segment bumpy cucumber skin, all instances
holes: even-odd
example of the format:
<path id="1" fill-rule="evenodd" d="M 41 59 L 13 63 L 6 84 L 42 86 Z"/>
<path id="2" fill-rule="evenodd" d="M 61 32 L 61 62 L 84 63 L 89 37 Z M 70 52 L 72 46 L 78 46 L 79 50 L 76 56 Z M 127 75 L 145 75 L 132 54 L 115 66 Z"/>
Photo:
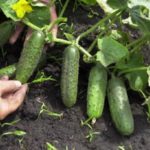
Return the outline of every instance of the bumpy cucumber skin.
<path id="1" fill-rule="evenodd" d="M 104 105 L 106 92 L 107 80 L 107 73 L 106 69 L 99 64 L 96 64 L 95 66 L 91 68 L 89 76 L 88 84 L 87 97 L 87 114 L 89 118 L 98 118 L 102 116 Z"/>
<path id="2" fill-rule="evenodd" d="M 34 31 L 29 39 L 25 45 L 22 51 L 17 67 L 16 75 L 16 79 L 22 82 L 22 83 L 26 83 L 35 70 L 38 64 L 41 57 L 43 48 L 45 43 L 45 36 L 43 32 L 41 31 Z"/>
<path id="3" fill-rule="evenodd" d="M 16 66 L 18 65 L 14 64 L 12 65 L 10 65 L 1 69 L 0 70 L 0 77 L 5 76 L 3 75 L 8 75 L 6 76 L 10 77 L 14 76 L 16 71 Z"/>
<path id="4" fill-rule="evenodd" d="M 114 124 L 116 128 L 120 134 L 125 135 L 129 135 L 133 133 L 134 129 L 134 122 L 133 117 L 130 106 L 127 93 L 126 88 L 123 82 L 120 78 L 114 76 L 113 75 L 108 84 L 108 92 L 107 90 L 108 97 L 109 107 L 112 119 Z"/>
<path id="5" fill-rule="evenodd" d="M 3 46 L 8 40 L 12 33 L 14 29 L 15 25 L 12 21 L 6 21 L 0 24 L 0 47 L 4 47 Z"/>
<path id="6" fill-rule="evenodd" d="M 70 107 L 74 105 L 76 103 L 77 97 L 78 85 L 78 81 L 79 63 L 79 56 L 80 58 L 78 47 L 77 49 L 74 45 L 70 45 L 64 50 L 63 57 L 62 71 L 61 76 L 61 94 L 63 102 L 66 107 Z"/>

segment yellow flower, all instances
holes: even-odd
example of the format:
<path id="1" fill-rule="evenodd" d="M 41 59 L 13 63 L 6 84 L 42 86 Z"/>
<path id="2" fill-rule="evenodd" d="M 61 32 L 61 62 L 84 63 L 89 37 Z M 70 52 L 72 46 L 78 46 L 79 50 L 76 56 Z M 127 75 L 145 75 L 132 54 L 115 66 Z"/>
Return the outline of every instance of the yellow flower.
<path id="1" fill-rule="evenodd" d="M 21 19 L 25 16 L 26 13 L 30 13 L 32 11 L 32 7 L 30 6 L 29 2 L 28 2 L 25 0 L 19 0 L 19 1 L 12 5 L 12 9 L 16 12 L 17 17 Z"/>

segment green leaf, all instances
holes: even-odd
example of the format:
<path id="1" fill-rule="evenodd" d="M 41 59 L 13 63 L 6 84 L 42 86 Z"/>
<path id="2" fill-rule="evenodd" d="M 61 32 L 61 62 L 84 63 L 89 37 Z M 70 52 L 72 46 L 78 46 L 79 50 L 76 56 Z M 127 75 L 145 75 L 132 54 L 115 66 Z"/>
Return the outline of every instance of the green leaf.
<path id="1" fill-rule="evenodd" d="M 150 88 L 150 65 L 147 70 L 148 78 L 148 84 Z"/>
<path id="2" fill-rule="evenodd" d="M 116 64 L 116 68 L 120 70 L 128 69 L 138 67 L 142 67 L 144 64 L 144 59 L 142 54 L 141 51 L 138 51 L 129 55 L 131 56 L 126 59 L 124 59 L 120 61 L 117 63 Z"/>
<path id="3" fill-rule="evenodd" d="M 11 135 L 16 136 L 22 136 L 26 135 L 26 132 L 25 132 L 21 130 L 16 130 L 14 131 L 6 132 L 1 135 L 0 137 Z"/>
<path id="4" fill-rule="evenodd" d="M 50 17 L 49 8 L 47 7 L 33 7 L 33 11 L 30 13 L 26 14 L 25 19 L 28 19 L 28 21 L 35 25 L 39 27 L 43 27 L 44 25 L 48 25 L 50 22 Z"/>
<path id="5" fill-rule="evenodd" d="M 114 39 L 122 43 L 123 44 L 127 44 L 129 41 L 129 35 L 126 33 L 118 29 L 119 30 L 111 30 L 111 32 L 110 36 Z"/>
<path id="6" fill-rule="evenodd" d="M 0 0 L 2 3 L 0 3 L 0 7 L 5 15 L 6 17 L 10 18 L 15 21 L 19 21 L 20 20 L 16 15 L 15 11 L 12 10 L 11 5 L 12 5 L 18 1 L 16 0 Z"/>
<path id="7" fill-rule="evenodd" d="M 115 11 L 117 9 L 121 9 L 127 7 L 127 1 L 129 0 L 96 0 L 97 2 L 104 11 L 106 13 L 111 13 Z"/>
<path id="8" fill-rule="evenodd" d="M 46 142 L 46 146 L 47 150 L 57 150 L 57 148 L 50 143 L 48 142 Z"/>
<path id="9" fill-rule="evenodd" d="M 130 87 L 132 90 L 138 91 L 142 90 L 143 91 L 147 86 L 148 80 L 148 76 L 146 71 L 145 70 L 143 71 L 139 71 L 128 73 L 124 76 L 128 79 Z"/>
<path id="10" fill-rule="evenodd" d="M 127 57 L 129 53 L 127 48 L 120 43 L 116 41 L 110 37 L 105 37 L 101 39 L 98 39 L 98 48 L 102 51 L 98 51 L 96 54 L 96 60 L 100 62 L 103 66 L 107 67 L 109 65 L 113 63 L 115 63 L 119 61 L 125 57 Z"/>
<path id="11" fill-rule="evenodd" d="M 65 36 L 67 40 L 72 41 L 75 39 L 73 35 L 69 33 L 64 33 Z"/>
<path id="12" fill-rule="evenodd" d="M 131 8 L 137 6 L 143 6 L 149 9 L 150 9 L 150 0 L 128 0 L 128 7 Z"/>
<path id="13" fill-rule="evenodd" d="M 143 6 L 136 6 L 131 9 L 130 10 L 130 15 L 133 22 L 133 23 L 137 24 L 141 31 L 146 34 L 150 32 L 150 10 Z"/>

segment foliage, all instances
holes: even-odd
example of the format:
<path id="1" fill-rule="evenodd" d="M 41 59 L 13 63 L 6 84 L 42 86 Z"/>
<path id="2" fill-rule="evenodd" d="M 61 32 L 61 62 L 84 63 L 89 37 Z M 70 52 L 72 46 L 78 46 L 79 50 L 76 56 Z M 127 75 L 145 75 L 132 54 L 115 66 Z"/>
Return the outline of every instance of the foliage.
<path id="1" fill-rule="evenodd" d="M 35 30 L 41 30 L 45 34 L 46 38 L 45 37 L 46 44 L 52 43 L 51 45 L 58 43 L 64 45 L 72 45 L 78 48 L 84 55 L 83 61 L 86 60 L 85 63 L 99 63 L 105 67 L 109 75 L 114 74 L 119 77 L 127 83 L 130 89 L 135 91 L 142 95 L 145 100 L 143 104 L 146 104 L 148 109 L 147 115 L 150 119 L 150 97 L 147 88 L 150 84 L 150 66 L 145 64 L 141 51 L 143 45 L 149 44 L 150 36 L 150 0 L 141 0 L 143 1 L 135 0 L 78 0 L 79 4 L 84 5 L 85 8 L 90 7 L 94 5 L 98 5 L 103 9 L 105 14 L 102 19 L 101 19 L 84 32 L 79 34 L 77 38 L 73 28 L 73 22 L 70 27 L 67 23 L 61 23 L 67 21 L 67 18 L 62 18 L 64 13 L 67 8 L 69 2 L 68 0 L 63 4 L 57 1 L 57 5 L 61 5 L 62 10 L 58 16 L 54 21 L 51 17 L 55 14 L 50 10 L 53 10 L 56 3 L 44 3 L 31 0 L 26 3 L 33 9 L 30 11 L 26 10 L 22 16 L 19 16 L 16 9 L 13 9 L 13 6 L 18 3 L 18 0 L 0 0 L 0 9 L 2 10 L 6 17 L 10 19 L 16 24 L 19 22 Z M 82 44 L 82 39 L 86 37 L 93 32 L 98 32 L 97 36 L 87 50 Z M 51 116 L 62 117 L 62 114 L 58 114 L 50 111 L 46 105 L 42 103 L 40 111 L 39 116 L 43 113 Z M 43 74 L 34 79 L 31 83 L 39 83 L 50 80 L 55 81 L 51 76 L 47 77 Z M 93 131 L 91 125 L 87 122 L 92 118 L 89 118 L 88 121 L 82 122 L 82 125 L 87 125 L 91 129 L 87 137 L 90 141 L 93 139 L 94 135 L 99 133 Z M 128 24 L 128 31 L 134 27 L 139 34 L 137 39 L 133 39 L 132 35 L 129 33 L 125 33 L 126 26 L 123 24 Z M 27 133 L 19 130 L 7 132 L 2 134 L 2 136 L 8 135 L 23 136 Z M 56 30 L 59 26 L 63 35 L 62 38 L 58 38 L 57 35 Z M 47 149 L 56 149 L 54 146 L 47 142 Z M 68 58 L 71 58 L 70 54 Z"/>

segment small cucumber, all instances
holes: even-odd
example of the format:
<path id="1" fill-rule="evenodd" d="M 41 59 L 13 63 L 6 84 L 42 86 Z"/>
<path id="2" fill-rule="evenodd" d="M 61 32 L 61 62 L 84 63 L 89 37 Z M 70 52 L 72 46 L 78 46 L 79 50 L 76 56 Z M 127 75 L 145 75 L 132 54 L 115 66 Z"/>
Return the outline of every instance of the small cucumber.
<path id="1" fill-rule="evenodd" d="M 87 114 L 89 118 L 98 118 L 102 116 L 104 105 L 105 97 L 106 93 L 107 79 L 107 72 L 105 68 L 99 64 L 97 63 L 90 71 L 88 83 L 87 98 Z"/>
<path id="2" fill-rule="evenodd" d="M 6 76 L 11 77 L 15 75 L 16 69 L 16 64 L 12 64 L 12 65 L 7 66 L 1 69 L 0 70 L 0 77 L 5 76 L 3 75 L 8 75 Z"/>
<path id="3" fill-rule="evenodd" d="M 119 78 L 114 76 L 113 75 L 108 84 L 108 97 L 109 107 L 112 119 L 114 124 L 116 128 L 120 133 L 120 134 L 125 135 L 129 135 L 133 133 L 134 129 L 134 122 L 133 117 L 130 106 L 126 89 L 124 82 Z"/>
<path id="4" fill-rule="evenodd" d="M 73 45 L 71 45 L 66 48 L 63 54 L 63 62 L 62 66 L 61 81 L 61 93 L 63 102 L 65 106 L 69 107 L 73 106 L 76 102 L 77 97 L 78 81 L 79 63 L 79 57 L 80 57 L 78 48 Z"/>
<path id="5" fill-rule="evenodd" d="M 0 47 L 4 47 L 2 46 L 7 42 L 13 31 L 15 27 L 15 23 L 12 21 L 6 21 L 0 24 Z"/>
<path id="6" fill-rule="evenodd" d="M 45 36 L 43 32 L 41 31 L 34 31 L 29 39 L 26 43 L 23 49 L 17 66 L 16 75 L 16 79 L 22 82 L 22 83 L 26 83 L 35 70 L 38 64 L 41 57 L 43 48 L 45 43 Z"/>

